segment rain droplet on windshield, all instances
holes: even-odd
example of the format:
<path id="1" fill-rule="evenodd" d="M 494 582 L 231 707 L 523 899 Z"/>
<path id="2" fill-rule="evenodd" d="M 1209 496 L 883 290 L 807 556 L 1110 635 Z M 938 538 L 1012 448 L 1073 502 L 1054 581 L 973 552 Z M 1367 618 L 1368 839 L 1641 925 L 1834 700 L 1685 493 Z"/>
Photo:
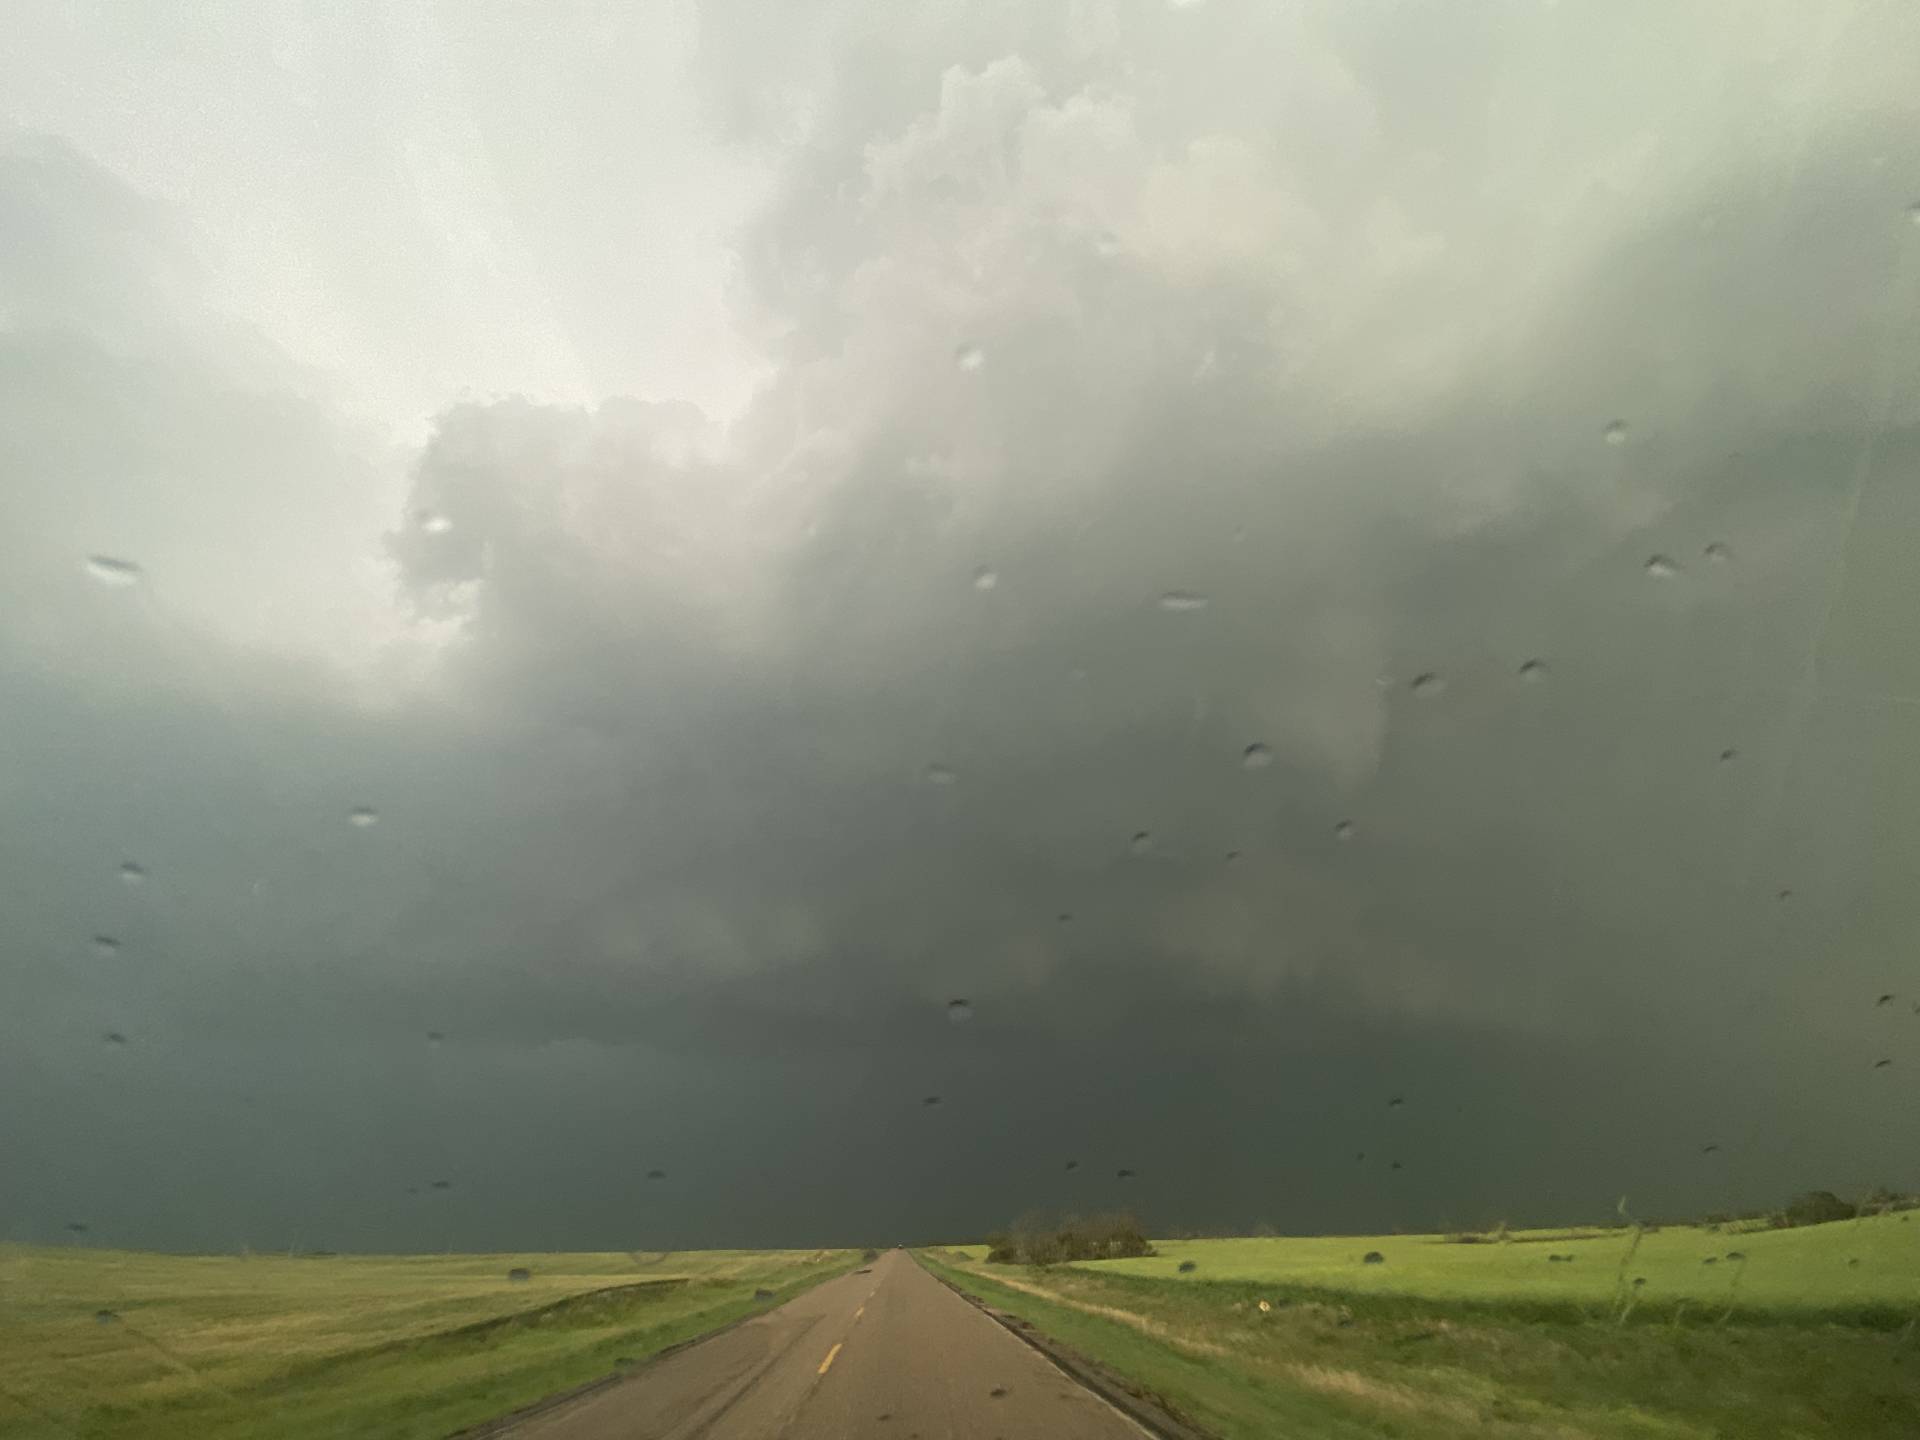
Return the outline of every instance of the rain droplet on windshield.
<path id="1" fill-rule="evenodd" d="M 1444 692 L 1445 680 L 1436 672 L 1424 672 L 1414 677 L 1409 687 L 1415 696 L 1422 698 L 1434 698 Z"/>
<path id="2" fill-rule="evenodd" d="M 1195 592 L 1175 590 L 1163 593 L 1157 602 L 1162 610 L 1175 613 L 1189 613 L 1204 610 L 1209 603 L 1207 597 Z"/>
<path id="3" fill-rule="evenodd" d="M 1728 763 L 1737 760 L 1739 753 L 1736 747 L 1725 747 L 1719 753 L 1719 762 Z"/>
<path id="4" fill-rule="evenodd" d="M 129 886 L 138 886 L 144 883 L 147 878 L 147 872 L 144 867 L 134 861 L 125 861 L 118 868 L 118 875 L 122 882 Z"/>
<path id="5" fill-rule="evenodd" d="M 1334 834 L 1336 839 L 1343 841 L 1351 840 L 1356 832 L 1355 822 L 1344 819 L 1334 825 Z"/>
<path id="6" fill-rule="evenodd" d="M 929 1095 L 924 1097 L 922 1103 L 924 1107 L 932 1107 L 940 1105 L 942 1101 L 941 1097 L 937 1095 Z"/>
<path id="7" fill-rule="evenodd" d="M 1896 996 L 1891 993 L 1885 993 L 1880 995 L 1876 1001 L 1876 1007 L 1882 1007 L 1890 1005 Z"/>
<path id="8" fill-rule="evenodd" d="M 451 1189 L 451 1184 L 450 1180 L 444 1179 L 437 1179 L 430 1182 L 430 1188 L 439 1191 L 445 1191 Z"/>
<path id="9" fill-rule="evenodd" d="M 1602 436 L 1606 443 L 1613 445 L 1623 445 L 1628 438 L 1629 428 L 1626 421 L 1619 419 L 1611 420 L 1603 429 Z"/>
<path id="10" fill-rule="evenodd" d="M 1702 553 L 1704 558 L 1713 563 L 1724 563 L 1731 559 L 1731 549 L 1723 542 L 1715 541 L 1707 544 L 1703 549 Z"/>
<path id="11" fill-rule="evenodd" d="M 957 782 L 957 772 L 948 766 L 937 763 L 927 765 L 923 776 L 929 784 L 940 786 L 950 786 Z"/>
<path id="12" fill-rule="evenodd" d="M 426 534 L 439 535 L 447 533 L 453 528 L 451 519 L 442 514 L 429 510 L 422 510 L 418 516 L 420 529 Z"/>
<path id="13" fill-rule="evenodd" d="M 1070 1172 L 1076 1170 L 1079 1166 L 1080 1162 L 1076 1160 L 1070 1159 L 1064 1163 L 1064 1169 Z"/>
<path id="14" fill-rule="evenodd" d="M 350 824 L 360 828 L 368 828 L 377 824 L 380 818 L 378 811 L 368 805 L 354 808 L 348 815 Z"/>
<path id="15" fill-rule="evenodd" d="M 1243 752 L 1242 759 L 1243 768 L 1250 770 L 1266 769 L 1273 763 L 1274 753 L 1268 745 L 1256 742 L 1247 746 Z"/>
<path id="16" fill-rule="evenodd" d="M 430 1044 L 437 1045 L 441 1044 L 444 1040 L 444 1036 L 443 1032 L 437 1031 L 427 1031 L 426 1038 Z"/>
<path id="17" fill-rule="evenodd" d="M 1920 226 L 1920 201 L 1917 201 L 1908 207 L 1907 214 L 1909 221 L 1916 226 Z"/>
<path id="18" fill-rule="evenodd" d="M 106 1043 L 122 1047 L 128 1043 L 128 1039 L 123 1033 L 115 1031 L 104 1032 L 103 1039 Z"/>
<path id="19" fill-rule="evenodd" d="M 954 354 L 954 361 L 958 368 L 967 372 L 977 371 L 983 366 L 985 359 L 984 349 L 976 343 L 968 342 L 958 346 Z"/>
<path id="20" fill-rule="evenodd" d="M 531 1279 L 531 1273 L 529 1269 L 522 1267 L 513 1267 L 507 1271 L 507 1280 L 511 1283 L 528 1283 Z"/>
<path id="21" fill-rule="evenodd" d="M 1679 567 L 1670 557 L 1657 553 L 1648 557 L 1644 565 L 1645 572 L 1649 577 L 1657 579 L 1669 579 L 1679 574 Z"/>
<path id="22" fill-rule="evenodd" d="M 947 1017 L 950 1022 L 957 1024 L 965 1023 L 973 1019 L 974 1014 L 973 1008 L 967 1000 L 962 998 L 956 998 L 949 1001 L 947 1005 Z"/>
<path id="23" fill-rule="evenodd" d="M 143 577 L 142 567 L 134 561 L 103 555 L 90 555 L 85 562 L 85 567 L 89 575 L 102 584 L 114 587 L 127 587 L 138 583 Z"/>
<path id="24" fill-rule="evenodd" d="M 1548 672 L 1547 662 L 1539 658 L 1529 658 L 1521 663 L 1517 672 L 1520 679 L 1532 683 L 1536 683 L 1547 678 Z"/>
<path id="25" fill-rule="evenodd" d="M 1883 1058 L 1876 1061 L 1874 1065 L 1874 1069 L 1882 1069 L 1889 1068 L 1893 1061 L 1889 1058 Z"/>
<path id="26" fill-rule="evenodd" d="M 1133 1178 L 1136 1172 L 1129 1168 L 1119 1168 L 1116 1172 L 1116 1178 L 1120 1179 Z"/>
<path id="27" fill-rule="evenodd" d="M 997 572 L 988 567 L 980 567 L 974 573 L 972 582 L 975 589 L 979 591 L 989 591 L 997 587 L 999 579 Z"/>
<path id="28" fill-rule="evenodd" d="M 98 1309 L 94 1314 L 94 1321 L 100 1325 L 109 1325 L 117 1322 L 120 1318 L 116 1311 L 109 1309 Z"/>
<path id="29" fill-rule="evenodd" d="M 1405 1102 L 1403 1095 L 1396 1094 L 1389 1099 L 1388 1104 L 1388 1108 L 1400 1108 L 1404 1106 Z"/>
<path id="30" fill-rule="evenodd" d="M 1140 856 L 1148 854 L 1152 850 L 1153 841 L 1150 832 L 1143 830 L 1134 834 L 1130 841 L 1130 850 L 1133 855 Z"/>
<path id="31" fill-rule="evenodd" d="M 646 1172 L 646 1179 L 649 1181 L 661 1181 L 667 1178 L 667 1172 L 663 1169 L 651 1169 Z"/>
<path id="32" fill-rule="evenodd" d="M 1057 923 L 1064 925 L 1071 923 L 1074 917 L 1071 912 L 1061 912 L 1057 917 Z"/>
<path id="33" fill-rule="evenodd" d="M 103 958 L 112 957 L 118 953 L 121 947 L 120 942 L 112 936 L 102 934 L 93 936 L 91 942 L 94 953 Z"/>

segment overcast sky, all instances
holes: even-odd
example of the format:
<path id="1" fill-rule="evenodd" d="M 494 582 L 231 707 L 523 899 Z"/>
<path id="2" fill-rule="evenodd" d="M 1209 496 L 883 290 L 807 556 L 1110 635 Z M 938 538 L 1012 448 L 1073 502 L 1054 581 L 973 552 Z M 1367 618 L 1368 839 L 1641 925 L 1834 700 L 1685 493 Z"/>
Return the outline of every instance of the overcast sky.
<path id="1" fill-rule="evenodd" d="M 219 4 L 32 4 L 10 7 L 0 108 L 0 1239 L 204 1248 L 640 1248 L 969 1238 L 1031 1206 L 1134 1206 L 1153 1228 L 1409 1229 L 1771 1204 L 1798 1188 L 1920 1184 L 1920 647 L 1920 110 L 1911 84 L 1920 13 L 1904 3 L 1493 6 L 1204 3 Z"/>

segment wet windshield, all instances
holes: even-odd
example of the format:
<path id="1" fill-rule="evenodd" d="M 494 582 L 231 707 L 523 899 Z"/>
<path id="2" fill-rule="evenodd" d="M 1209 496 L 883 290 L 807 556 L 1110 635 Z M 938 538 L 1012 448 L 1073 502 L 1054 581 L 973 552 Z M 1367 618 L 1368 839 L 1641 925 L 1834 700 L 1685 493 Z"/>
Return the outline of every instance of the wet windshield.
<path id="1" fill-rule="evenodd" d="M 1920 16 L 1889 5 L 714 4 L 16 8 L 0 91 L 0 1204 L 0 1435 L 291 1434 L 441 1435 L 632 1365 L 760 1305 L 927 1304 L 958 1286 L 1108 1367 L 1205 1434 L 1521 1434 L 1635 1435 L 1627 1409 L 1697 1434 L 1912 1434 L 1920 1255 L 1904 1205 L 1920 1184 L 1919 792 L 1920 131 L 1911 94 Z M 556 1306 L 553 1334 L 476 1392 L 452 1334 Z M 351 1419 L 314 1376 L 403 1343 L 454 1347 L 410 1377 L 354 1380 Z M 822 1406 L 869 1364 L 857 1331 L 830 1371 L 803 1345 Z M 899 1319 L 902 1353 L 965 1355 L 938 1322 Z M 916 1415 L 906 1388 L 805 1424 Z"/>

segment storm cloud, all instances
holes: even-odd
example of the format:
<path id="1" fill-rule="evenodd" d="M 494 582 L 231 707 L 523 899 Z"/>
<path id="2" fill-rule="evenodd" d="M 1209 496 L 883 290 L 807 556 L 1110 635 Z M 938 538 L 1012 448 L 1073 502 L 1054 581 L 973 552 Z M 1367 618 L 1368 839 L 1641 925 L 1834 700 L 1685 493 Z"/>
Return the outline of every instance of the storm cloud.
<path id="1" fill-rule="evenodd" d="M 629 110 L 588 54 L 639 55 L 646 29 L 565 31 L 549 16 L 234 17 L 211 37 L 141 34 L 154 70 L 234 77 L 261 139 L 187 132 L 199 170 L 128 139 L 148 98 L 114 91 L 104 50 L 49 13 L 0 160 L 0 952 L 9 1002 L 0 1012 L 0 1234 L 49 1241 L 77 1219 L 103 1244 L 634 1248 L 970 1237 L 1034 1204 L 1135 1204 L 1152 1225 L 1371 1229 L 1653 1213 L 1772 1202 L 1792 1188 L 1912 1183 L 1920 1020 L 1878 994 L 1920 998 L 1910 868 L 1920 842 L 1912 486 L 1920 445 L 1920 155 L 1903 66 L 1920 22 L 1878 9 L 1553 9 L 1084 5 L 714 6 L 662 20 L 676 93 Z M 313 188 L 259 167 L 274 136 Z"/>

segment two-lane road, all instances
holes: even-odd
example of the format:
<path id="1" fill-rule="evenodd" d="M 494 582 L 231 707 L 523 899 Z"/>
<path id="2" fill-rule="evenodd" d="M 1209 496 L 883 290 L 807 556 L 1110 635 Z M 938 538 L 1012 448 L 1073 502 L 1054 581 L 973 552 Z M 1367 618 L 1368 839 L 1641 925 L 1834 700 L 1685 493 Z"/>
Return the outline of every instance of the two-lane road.
<path id="1" fill-rule="evenodd" d="M 522 1421 L 508 1433 L 516 1440 L 785 1440 L 975 1440 L 1138 1440 L 1144 1432 L 1093 1394 L 1077 1385 L 1037 1352 L 935 1280 L 902 1251 L 887 1251 L 868 1270 L 825 1282 L 785 1305 L 666 1358 L 623 1381 Z"/>

